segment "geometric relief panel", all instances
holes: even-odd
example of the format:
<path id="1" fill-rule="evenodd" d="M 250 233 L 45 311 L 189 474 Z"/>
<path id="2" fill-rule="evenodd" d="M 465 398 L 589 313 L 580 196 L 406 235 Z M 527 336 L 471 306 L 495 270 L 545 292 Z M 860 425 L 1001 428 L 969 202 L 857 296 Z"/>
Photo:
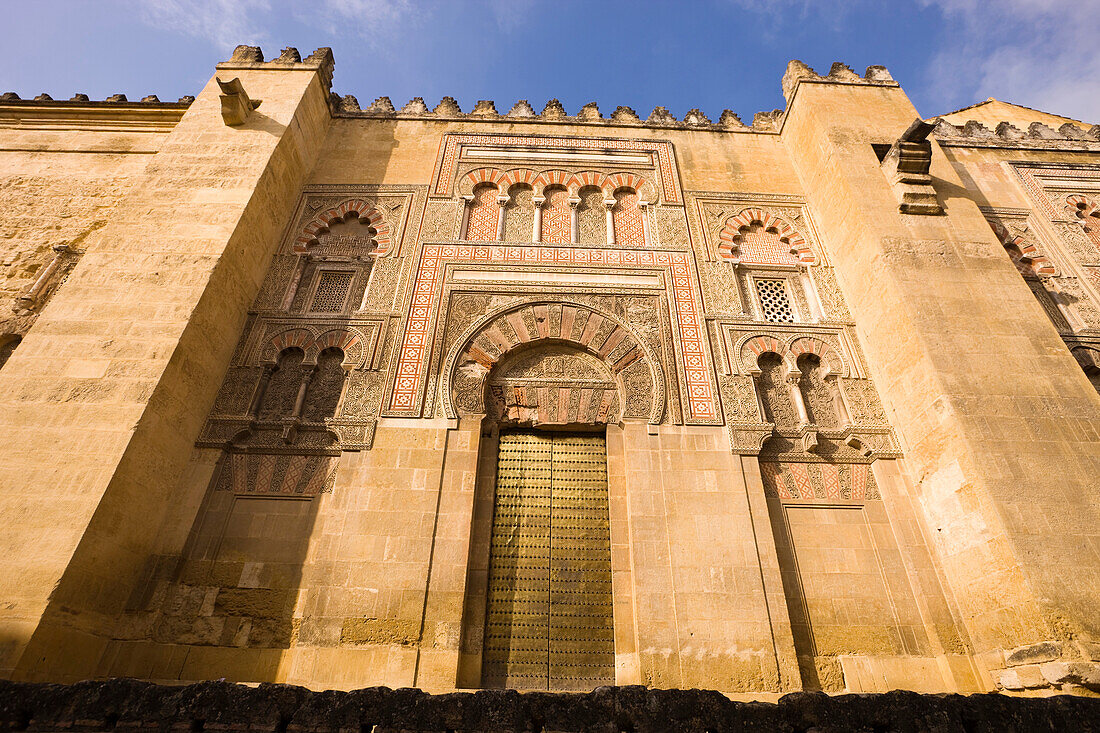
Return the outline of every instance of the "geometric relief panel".
<path id="1" fill-rule="evenodd" d="M 760 466 L 766 496 L 782 499 L 816 502 L 825 502 L 837 500 L 876 500 L 881 498 L 873 476 L 867 464 L 857 463 L 838 464 L 766 461 L 762 460 Z"/>
<path id="2" fill-rule="evenodd" d="M 588 271 L 592 268 L 650 268 L 663 270 L 671 308 L 676 361 L 687 398 L 687 420 L 694 424 L 713 424 L 718 418 L 710 366 L 703 343 L 703 322 L 698 303 L 698 288 L 694 280 L 688 255 L 684 252 L 532 246 L 424 244 L 421 251 L 421 260 L 417 270 L 387 414 L 406 416 L 419 414 L 432 349 L 431 345 L 444 281 L 445 265 L 456 262 L 508 263 L 529 268 L 536 266 L 576 266 Z"/>
<path id="3" fill-rule="evenodd" d="M 221 491 L 231 491 L 238 495 L 275 495 L 308 496 L 331 492 L 336 472 L 335 457 L 321 455 L 259 454 L 230 452 L 225 455 L 216 490 Z"/>

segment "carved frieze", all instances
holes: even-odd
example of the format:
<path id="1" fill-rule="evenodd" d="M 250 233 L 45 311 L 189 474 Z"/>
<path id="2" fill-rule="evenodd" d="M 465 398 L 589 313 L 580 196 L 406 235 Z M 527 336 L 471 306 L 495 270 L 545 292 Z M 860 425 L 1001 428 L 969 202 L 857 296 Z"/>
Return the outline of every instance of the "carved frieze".
<path id="1" fill-rule="evenodd" d="M 877 500 L 881 498 L 873 474 L 866 463 L 845 463 L 777 461 L 761 459 L 760 465 L 766 497 L 784 500 L 796 500 L 804 502 L 855 501 Z"/>
<path id="2" fill-rule="evenodd" d="M 525 424 L 558 423 L 565 421 L 599 422 L 626 417 L 658 422 L 664 412 L 665 379 L 659 358 L 647 341 L 617 315 L 572 300 L 558 301 L 535 300 L 488 311 L 453 340 L 439 371 L 443 378 L 441 393 L 445 415 L 455 417 L 458 411 L 481 413 L 496 411 L 496 418 Z M 459 300 L 472 307 L 487 307 L 487 298 L 466 297 Z M 492 403 L 485 403 L 487 390 L 495 395 Z"/>

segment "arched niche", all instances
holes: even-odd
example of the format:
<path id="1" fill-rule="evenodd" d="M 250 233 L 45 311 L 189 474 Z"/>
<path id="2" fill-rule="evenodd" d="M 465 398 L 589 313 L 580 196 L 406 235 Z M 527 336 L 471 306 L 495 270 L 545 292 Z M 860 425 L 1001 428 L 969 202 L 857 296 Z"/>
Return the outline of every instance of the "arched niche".
<path id="1" fill-rule="evenodd" d="M 621 419 L 624 407 L 618 381 L 602 360 L 569 342 L 547 340 L 517 346 L 492 367 L 485 381 L 487 392 L 484 401 L 484 408 L 489 417 L 503 425 L 536 426 L 618 423 Z"/>
<path id="2" fill-rule="evenodd" d="M 510 403 L 528 418 L 555 415 L 554 422 L 576 413 L 587 421 L 601 410 L 580 412 L 582 396 L 589 407 L 596 394 L 581 391 L 600 389 L 601 406 L 606 404 L 605 416 L 597 422 L 616 422 L 622 419 L 644 419 L 656 425 L 663 416 L 667 387 L 656 355 L 629 325 L 610 314 L 576 302 L 537 302 L 513 305 L 486 315 L 465 332 L 445 359 L 441 387 L 444 412 L 451 419 L 461 414 L 489 414 L 496 398 L 506 408 Z M 523 386 L 523 401 L 517 400 L 515 392 L 507 398 L 489 396 L 493 386 L 500 396 L 508 385 Z M 616 390 L 614 410 L 611 402 L 610 383 Z M 557 401 L 550 412 L 551 386 Z M 528 386 L 536 390 L 529 399 Z M 561 399 L 569 400 L 563 408 Z"/>

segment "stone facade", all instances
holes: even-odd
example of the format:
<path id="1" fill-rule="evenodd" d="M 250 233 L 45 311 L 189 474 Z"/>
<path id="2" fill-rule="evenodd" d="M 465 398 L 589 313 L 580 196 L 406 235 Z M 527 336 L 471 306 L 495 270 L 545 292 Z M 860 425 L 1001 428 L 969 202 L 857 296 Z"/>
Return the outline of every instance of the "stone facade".
<path id="1" fill-rule="evenodd" d="M 58 681 L 125 676 L 172 683 L 216 678 L 346 689 L 375 685 L 448 691 L 485 685 L 487 636 L 501 665 L 499 600 L 505 560 L 548 573 L 550 611 L 576 623 L 546 642 L 586 655 L 585 604 L 554 593 L 609 598 L 608 669 L 577 677 L 767 699 L 792 690 L 1082 692 L 1100 690 L 1100 504 L 1091 490 L 1100 455 L 1100 130 L 998 102 L 1003 124 L 921 119 L 882 66 L 860 76 L 838 63 L 826 77 L 792 61 L 782 82 L 788 106 L 744 124 L 728 111 L 715 123 L 695 109 L 681 122 L 659 107 L 644 121 L 626 106 L 605 117 L 593 103 L 571 117 L 554 99 L 539 113 L 524 100 L 502 115 L 486 100 L 466 114 L 448 97 L 432 110 L 417 98 L 398 111 L 384 96 L 367 107 L 331 93 L 332 53 L 286 50 L 273 61 L 242 45 L 192 101 L 0 100 L 0 254 L 7 269 L 0 294 L 0 416 L 7 434 L 0 463 L 0 673 L 13 679 Z M 599 594 L 562 576 L 552 538 L 545 555 L 502 515 L 501 480 L 524 512 L 524 465 L 497 470 L 516 430 L 534 435 L 585 434 L 601 513 L 584 531 L 604 534 L 575 560 L 598 564 Z"/>

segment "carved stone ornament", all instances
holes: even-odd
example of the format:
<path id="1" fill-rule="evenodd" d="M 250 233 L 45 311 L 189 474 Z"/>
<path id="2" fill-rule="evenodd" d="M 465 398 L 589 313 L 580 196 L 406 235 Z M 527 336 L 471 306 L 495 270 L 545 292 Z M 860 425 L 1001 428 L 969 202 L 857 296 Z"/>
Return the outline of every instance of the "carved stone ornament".
<path id="1" fill-rule="evenodd" d="M 621 417 L 646 419 L 657 425 L 665 409 L 665 381 L 657 356 L 631 326 L 607 312 L 601 312 L 577 302 L 551 302 L 531 302 L 499 309 L 478 320 L 461 335 L 443 363 L 441 393 L 446 417 L 457 417 L 458 411 L 483 414 L 490 411 L 485 399 L 491 387 L 502 419 L 527 423 L 594 422 L 616 421 Z"/>
<path id="2" fill-rule="evenodd" d="M 918 118 L 906 129 L 885 155 L 881 165 L 883 171 L 892 185 L 899 202 L 898 212 L 906 214 L 943 214 L 944 210 L 937 197 L 931 181 L 930 170 L 932 155 L 931 143 L 927 139 L 935 126 Z"/>
<path id="3" fill-rule="evenodd" d="M 220 96 L 222 117 L 226 125 L 235 126 L 243 124 L 252 112 L 260 106 L 261 100 L 254 100 L 249 98 L 239 78 L 236 77 L 224 83 L 219 77 L 217 82 L 222 92 Z"/>

